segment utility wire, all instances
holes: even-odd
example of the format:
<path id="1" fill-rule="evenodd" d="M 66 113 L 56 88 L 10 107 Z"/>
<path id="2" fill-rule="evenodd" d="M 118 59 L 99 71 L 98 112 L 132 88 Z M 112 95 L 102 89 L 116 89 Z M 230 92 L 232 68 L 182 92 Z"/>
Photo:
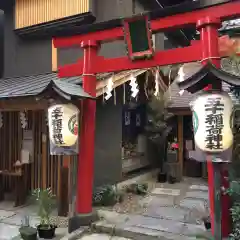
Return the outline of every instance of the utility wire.
<path id="1" fill-rule="evenodd" d="M 181 30 L 179 30 L 186 40 L 189 41 L 189 40 L 185 33 L 180 29 Z M 158 5 L 163 9 L 164 9 L 164 5 L 159 2 L 159 0 L 155 0 Z M 195 39 L 192 35 L 193 40 L 195 40 Z"/>

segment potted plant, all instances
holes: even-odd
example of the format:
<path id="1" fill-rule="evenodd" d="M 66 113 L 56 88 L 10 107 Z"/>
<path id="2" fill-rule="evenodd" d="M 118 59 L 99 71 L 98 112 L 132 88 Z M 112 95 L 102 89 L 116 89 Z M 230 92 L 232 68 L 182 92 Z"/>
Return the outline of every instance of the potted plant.
<path id="1" fill-rule="evenodd" d="M 53 208 L 55 201 L 55 196 L 52 192 L 51 188 L 43 189 L 38 188 L 33 191 L 33 196 L 38 205 L 38 214 L 40 218 L 40 223 L 37 227 L 39 237 L 42 238 L 47 239 L 51 239 L 55 237 L 55 232 L 56 226 L 52 225 L 50 222 L 50 215 L 53 209 Z"/>
<path id="2" fill-rule="evenodd" d="M 168 171 L 167 179 L 168 183 L 173 184 L 177 182 L 177 179 L 174 173 L 173 174 L 172 164 L 179 162 L 178 161 L 178 151 L 179 145 L 176 138 L 174 138 L 174 141 L 170 143 L 168 143 L 167 157 Z"/>
<path id="3" fill-rule="evenodd" d="M 37 229 L 29 226 L 23 226 L 19 228 L 19 231 L 20 235 L 23 240 L 37 240 Z"/>
<path id="4" fill-rule="evenodd" d="M 20 235 L 23 240 L 36 240 L 37 238 L 37 230 L 36 228 L 30 227 L 29 222 L 29 216 L 24 216 L 23 220 L 22 218 L 21 227 L 20 226 L 19 231 Z"/>
<path id="5" fill-rule="evenodd" d="M 203 217 L 202 219 L 206 230 L 212 229 L 211 228 L 211 223 L 210 216 L 206 216 L 208 217 Z"/>

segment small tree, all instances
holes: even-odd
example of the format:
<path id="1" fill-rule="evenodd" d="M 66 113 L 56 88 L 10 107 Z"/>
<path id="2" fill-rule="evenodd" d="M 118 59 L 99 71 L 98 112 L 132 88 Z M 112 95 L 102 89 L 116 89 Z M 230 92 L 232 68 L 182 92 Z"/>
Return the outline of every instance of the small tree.
<path id="1" fill-rule="evenodd" d="M 164 95 L 161 91 L 161 95 L 157 97 L 153 96 L 150 97 L 150 100 L 147 109 L 147 123 L 146 130 L 148 134 L 149 139 L 157 145 L 159 146 L 163 144 L 166 139 L 172 128 L 167 124 L 167 120 L 174 115 L 170 113 L 167 111 L 166 104 L 167 106 L 165 98 L 164 100 Z"/>
<path id="2" fill-rule="evenodd" d="M 166 158 L 167 142 L 167 138 L 172 129 L 172 127 L 168 124 L 168 120 L 174 115 L 167 110 L 167 109 L 170 103 L 169 99 L 167 98 L 163 88 L 162 90 L 161 87 L 156 95 L 155 95 L 153 91 L 149 91 L 147 110 L 147 121 L 146 130 L 148 138 L 152 141 L 157 148 L 157 150 L 164 149 L 164 158 Z M 163 170 L 163 160 L 161 163 L 161 170 Z M 171 82 L 170 80 L 169 83 Z"/>

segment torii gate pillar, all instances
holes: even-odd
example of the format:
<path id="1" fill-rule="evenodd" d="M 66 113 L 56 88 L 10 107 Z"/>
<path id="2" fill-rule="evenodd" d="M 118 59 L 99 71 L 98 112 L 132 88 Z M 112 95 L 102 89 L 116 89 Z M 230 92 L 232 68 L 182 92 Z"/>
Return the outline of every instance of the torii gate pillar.
<path id="1" fill-rule="evenodd" d="M 89 223 L 97 219 L 96 213 L 92 212 L 92 205 L 94 166 L 94 157 L 95 135 L 95 123 L 96 105 L 96 101 L 91 99 L 86 99 L 81 102 L 80 108 L 82 112 L 82 116 L 80 124 L 81 128 L 80 139 L 79 144 L 78 167 L 77 177 L 76 206 L 76 215 L 70 219 L 69 224 L 69 232 L 71 232 L 78 228 L 82 225 L 89 225 Z M 92 74 L 92 70 L 91 67 L 94 66 L 94 62 L 97 56 L 99 45 L 96 41 L 87 40 L 89 41 L 82 41 L 81 44 L 84 53 L 83 64 L 83 90 L 92 96 L 96 98 L 96 74 Z"/>
<path id="2" fill-rule="evenodd" d="M 207 17 L 203 19 L 200 19 L 197 23 L 197 28 L 200 32 L 202 49 L 202 64 L 206 64 L 210 60 L 216 67 L 220 68 L 220 62 L 221 58 L 219 53 L 218 34 L 218 30 L 221 24 L 220 19 Z M 211 156 L 208 156 L 207 163 L 208 174 L 209 194 L 210 211 L 211 223 L 211 230 L 214 235 L 214 208 L 215 210 L 214 201 L 214 170 Z M 231 205 L 229 196 L 222 194 L 221 199 L 222 203 L 221 204 L 222 221 L 221 225 L 222 229 L 222 236 L 227 237 L 231 231 L 230 226 L 231 218 L 229 209 Z M 222 170 L 221 174 L 222 180 L 222 186 L 227 189 L 229 186 L 228 182 L 226 179 L 228 176 L 228 171 L 224 170 L 224 164 L 222 164 Z M 216 90 L 222 90 L 222 85 L 221 81 L 215 82 L 215 83 L 215 85 L 211 87 Z"/>

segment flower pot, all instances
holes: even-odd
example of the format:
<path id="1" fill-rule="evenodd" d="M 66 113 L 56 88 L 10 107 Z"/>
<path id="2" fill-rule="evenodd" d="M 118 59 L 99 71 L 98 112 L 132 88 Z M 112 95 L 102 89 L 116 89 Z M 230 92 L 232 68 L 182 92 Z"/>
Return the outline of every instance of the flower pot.
<path id="1" fill-rule="evenodd" d="M 185 163 L 186 175 L 187 177 L 198 178 L 202 176 L 202 163 L 192 159 L 186 159 Z"/>
<path id="2" fill-rule="evenodd" d="M 177 179 L 174 177 L 170 175 L 168 177 L 168 183 L 173 184 L 177 182 Z"/>
<path id="3" fill-rule="evenodd" d="M 203 217 L 202 220 L 204 224 L 206 230 L 212 229 L 211 228 L 211 221 L 210 216 L 206 217 Z"/>
<path id="4" fill-rule="evenodd" d="M 211 222 L 209 220 L 205 220 L 207 221 L 204 221 L 204 225 L 206 230 L 212 229 L 211 228 Z"/>
<path id="5" fill-rule="evenodd" d="M 159 172 L 157 176 L 157 181 L 160 183 L 165 183 L 167 180 L 167 174 L 162 172 Z"/>
<path id="6" fill-rule="evenodd" d="M 22 239 L 25 240 L 37 240 L 37 229 L 30 227 L 21 227 L 20 229 L 19 227 L 19 232 L 21 236 Z"/>
<path id="7" fill-rule="evenodd" d="M 168 151 L 167 154 L 167 162 L 169 163 L 173 163 L 178 161 L 178 154 L 177 150 L 175 151 Z"/>
<path id="8" fill-rule="evenodd" d="M 38 225 L 37 228 L 39 237 L 45 239 L 51 239 L 55 237 L 55 232 L 56 226 L 52 225 Z"/>

